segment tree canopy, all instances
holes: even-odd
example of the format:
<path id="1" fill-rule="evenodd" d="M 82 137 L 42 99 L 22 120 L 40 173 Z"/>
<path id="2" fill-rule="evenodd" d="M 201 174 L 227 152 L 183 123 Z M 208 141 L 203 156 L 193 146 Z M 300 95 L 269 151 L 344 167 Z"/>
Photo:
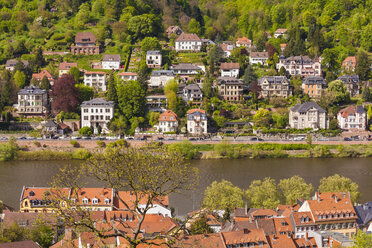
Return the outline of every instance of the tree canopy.
<path id="1" fill-rule="evenodd" d="M 351 198 L 351 199 L 354 203 L 359 201 L 361 196 L 358 184 L 354 182 L 349 178 L 335 174 L 335 175 L 327 177 L 325 177 L 320 180 L 320 184 L 318 188 L 319 193 L 320 192 L 350 192 Z"/>

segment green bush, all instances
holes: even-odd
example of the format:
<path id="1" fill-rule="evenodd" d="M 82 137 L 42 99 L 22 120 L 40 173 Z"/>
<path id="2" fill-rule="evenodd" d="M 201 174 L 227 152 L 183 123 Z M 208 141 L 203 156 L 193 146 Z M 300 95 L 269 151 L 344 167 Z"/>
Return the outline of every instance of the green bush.
<path id="1" fill-rule="evenodd" d="M 83 127 L 79 129 L 79 134 L 85 136 L 91 136 L 94 132 L 94 131 L 93 127 Z"/>
<path id="2" fill-rule="evenodd" d="M 324 158 L 331 157 L 332 155 L 328 147 L 320 145 L 316 145 L 311 151 L 311 157 L 320 158 Z"/>
<path id="3" fill-rule="evenodd" d="M 102 148 L 106 147 L 106 143 L 103 141 L 99 140 L 95 143 L 97 143 L 98 147 Z"/>
<path id="4" fill-rule="evenodd" d="M 41 147 L 41 146 L 40 142 L 36 141 L 34 141 L 33 144 L 37 147 Z"/>
<path id="5" fill-rule="evenodd" d="M 75 159 L 84 160 L 88 159 L 91 155 L 92 154 L 88 151 L 84 149 L 78 148 L 80 149 L 75 150 L 72 154 L 72 158 Z"/>
<path id="6" fill-rule="evenodd" d="M 126 140 L 122 139 L 121 140 L 113 141 L 115 142 L 110 142 L 107 146 L 107 148 L 122 147 L 126 147 L 126 148 L 130 146 L 130 145 Z"/>
<path id="7" fill-rule="evenodd" d="M 36 161 L 41 160 L 39 161 L 46 160 L 44 161 L 55 160 L 70 160 L 72 159 L 72 155 L 68 152 L 52 151 L 48 149 L 44 149 L 46 150 L 36 151 L 19 151 L 17 154 L 17 160 L 28 161 Z"/>
<path id="8" fill-rule="evenodd" d="M 306 144 L 285 144 L 267 143 L 259 143 L 254 145 L 253 145 L 252 149 L 263 150 L 273 150 L 277 149 L 284 150 L 306 150 L 308 149 L 308 145 Z"/>
<path id="9" fill-rule="evenodd" d="M 11 137 L 9 141 L 6 143 L 0 143 L 0 161 L 7 161 L 12 160 L 16 157 L 17 153 L 19 150 L 19 148 L 14 137 Z"/>
<path id="10" fill-rule="evenodd" d="M 177 152 L 183 155 L 185 157 L 183 158 L 190 159 L 197 158 L 199 154 L 199 153 L 196 147 L 190 142 L 186 140 L 185 140 L 181 143 L 175 143 L 168 146 L 168 150 L 173 152 Z"/>
<path id="11" fill-rule="evenodd" d="M 243 154 L 242 155 L 243 147 L 240 145 L 234 145 L 223 142 L 214 145 L 214 150 L 218 156 L 230 158 L 234 159 L 241 158 Z"/>
<path id="12" fill-rule="evenodd" d="M 75 140 L 70 140 L 70 144 L 74 147 L 76 148 L 80 147 L 80 144 Z"/>

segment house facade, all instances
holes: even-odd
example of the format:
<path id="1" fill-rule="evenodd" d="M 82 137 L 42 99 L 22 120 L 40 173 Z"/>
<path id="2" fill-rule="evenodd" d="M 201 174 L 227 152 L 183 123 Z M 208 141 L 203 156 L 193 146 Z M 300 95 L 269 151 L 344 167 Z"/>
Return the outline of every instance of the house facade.
<path id="1" fill-rule="evenodd" d="M 269 97 L 283 97 L 285 98 L 292 95 L 292 90 L 293 90 L 289 80 L 284 76 L 266 76 L 259 79 L 258 84 L 261 87 L 260 96 L 264 98 Z"/>
<path id="2" fill-rule="evenodd" d="M 161 132 L 176 132 L 178 128 L 178 119 L 177 114 L 169 110 L 167 110 L 161 114 L 160 115 L 158 120 L 159 122 L 158 127 L 158 131 Z"/>
<path id="3" fill-rule="evenodd" d="M 190 63 L 182 63 L 175 65 L 171 68 L 174 74 L 175 75 L 181 78 L 182 80 L 187 81 L 191 80 L 191 79 L 195 78 L 195 76 L 201 73 L 202 73 L 202 68 L 198 66 L 194 65 Z"/>
<path id="4" fill-rule="evenodd" d="M 276 67 L 279 71 L 283 66 L 287 72 L 291 75 L 293 76 L 295 75 L 299 75 L 303 77 L 308 76 L 320 76 L 322 75 L 322 71 L 321 58 L 317 58 L 313 60 L 307 56 L 294 56 L 286 58 L 284 56 L 280 56 L 279 62 L 278 62 Z"/>
<path id="5" fill-rule="evenodd" d="M 72 67 L 76 67 L 78 66 L 77 63 L 72 62 L 72 63 L 64 61 L 65 62 L 61 62 L 59 66 L 59 77 L 60 77 L 65 74 L 68 74 L 70 70 Z"/>
<path id="6" fill-rule="evenodd" d="M 198 52 L 201 50 L 202 44 L 202 40 L 195 34 L 183 33 L 179 35 L 175 42 L 175 49 L 177 52 L 180 51 L 187 51 Z"/>
<path id="7" fill-rule="evenodd" d="M 182 98 L 184 102 L 190 102 L 188 101 L 195 102 L 201 102 L 203 98 L 203 93 L 200 87 L 196 84 L 188 84 L 190 85 L 186 85 L 183 89 Z"/>
<path id="8" fill-rule="evenodd" d="M 5 65 L 5 69 L 10 71 L 14 71 L 16 64 L 19 62 L 23 63 L 24 67 L 27 67 L 29 63 L 27 62 L 29 61 L 23 60 L 19 60 L 14 59 L 10 60 L 7 60 Z"/>
<path id="9" fill-rule="evenodd" d="M 217 82 L 219 94 L 224 99 L 230 101 L 238 101 L 242 99 L 243 95 L 244 85 L 243 81 L 234 77 L 220 77 Z"/>
<path id="10" fill-rule="evenodd" d="M 99 54 L 100 52 L 99 46 L 96 45 L 96 39 L 93 33 L 89 32 L 80 32 L 76 34 L 75 39 L 75 45 L 71 45 L 71 54 L 77 55 L 81 54 L 86 55 L 90 55 Z"/>
<path id="11" fill-rule="evenodd" d="M 129 81 L 131 80 L 136 81 L 138 77 L 138 74 L 133 72 L 120 72 L 122 73 L 118 73 L 117 75 L 119 78 L 120 79 L 124 81 Z"/>
<path id="12" fill-rule="evenodd" d="M 48 80 L 51 86 L 52 85 L 53 85 L 55 80 L 56 80 L 55 76 L 52 74 L 47 70 L 42 70 L 42 71 L 38 73 L 34 73 L 32 74 L 32 78 L 38 80 L 36 81 L 41 82 L 44 77 L 46 77 Z"/>
<path id="13" fill-rule="evenodd" d="M 18 93 L 18 97 L 17 112 L 19 115 L 30 116 L 30 117 L 35 116 L 43 116 L 47 114 L 48 110 L 48 96 L 46 90 L 34 86 L 30 86 L 23 89 L 21 89 Z"/>
<path id="14" fill-rule="evenodd" d="M 98 92 L 99 91 L 105 92 L 107 90 L 106 79 L 106 73 L 102 71 L 86 71 L 84 74 L 84 83 L 87 87 L 88 86 L 95 88 Z"/>
<path id="15" fill-rule="evenodd" d="M 350 94 L 350 96 L 354 97 L 360 94 L 361 87 L 360 86 L 359 76 L 357 75 L 345 75 L 338 77 L 337 80 L 341 80 L 344 84 L 346 88 Z"/>
<path id="16" fill-rule="evenodd" d="M 160 68 L 162 64 L 162 55 L 161 51 L 157 50 L 153 51 L 147 51 L 146 56 L 146 63 L 149 68 Z"/>
<path id="17" fill-rule="evenodd" d="M 324 78 L 317 76 L 307 76 L 309 77 L 305 77 L 302 81 L 302 87 L 303 93 L 309 95 L 309 97 L 314 98 L 320 98 L 324 90 L 326 89 L 327 85 L 325 80 L 324 79 Z"/>
<path id="18" fill-rule="evenodd" d="M 238 78 L 239 76 L 239 67 L 240 69 L 239 63 L 221 63 L 220 70 L 221 68 L 221 77 L 233 77 Z"/>
<path id="19" fill-rule="evenodd" d="M 289 118 L 289 123 L 291 128 L 298 129 L 312 128 L 313 129 L 327 129 L 329 126 L 329 122 L 326 111 L 314 102 L 308 102 L 301 104 L 299 103 L 290 109 Z"/>
<path id="20" fill-rule="evenodd" d="M 244 36 L 245 37 L 238 38 L 236 42 L 236 47 L 244 47 L 250 49 L 252 46 L 252 41 L 246 37 Z"/>
<path id="21" fill-rule="evenodd" d="M 93 127 L 94 133 L 98 133 L 98 126 L 100 126 L 103 133 L 109 132 L 107 124 L 114 116 L 114 102 L 105 100 L 100 98 L 96 98 L 89 101 L 84 101 L 81 105 L 81 127 Z"/>
<path id="22" fill-rule="evenodd" d="M 367 114 L 362 105 L 358 105 L 360 106 L 349 106 L 345 108 L 340 110 L 337 116 L 338 123 L 340 128 L 344 130 L 366 130 L 367 120 Z"/>
<path id="23" fill-rule="evenodd" d="M 234 46 L 231 42 L 222 42 L 224 43 L 220 44 L 221 49 L 224 51 L 224 58 L 228 58 L 231 54 L 232 50 L 233 52 Z"/>
<path id="24" fill-rule="evenodd" d="M 121 61 L 121 57 L 120 54 L 104 54 L 102 60 L 102 69 L 111 70 L 119 70 Z"/>
<path id="25" fill-rule="evenodd" d="M 194 135 L 198 135 L 207 134 L 207 115 L 205 110 L 201 109 L 192 109 L 188 111 L 187 112 L 187 129 L 188 133 Z"/>
<path id="26" fill-rule="evenodd" d="M 350 56 L 346 58 L 342 63 L 342 67 L 345 72 L 355 72 L 356 64 L 357 64 L 357 60 L 356 56 Z"/>
<path id="27" fill-rule="evenodd" d="M 166 111 L 167 103 L 167 99 L 165 95 L 149 95 L 147 96 L 146 97 L 146 104 L 149 110 L 151 111 L 158 112 L 162 112 Z"/>
<path id="28" fill-rule="evenodd" d="M 275 38 L 279 38 L 281 35 L 283 38 L 287 38 L 287 29 L 278 29 L 274 32 L 274 36 Z"/>
<path id="29" fill-rule="evenodd" d="M 160 86 L 162 89 L 169 80 L 173 80 L 175 77 L 175 76 L 172 70 L 156 70 L 152 71 L 149 82 L 149 87 L 152 88 L 159 88 Z"/>
<path id="30" fill-rule="evenodd" d="M 249 58 L 249 63 L 253 65 L 254 64 L 268 65 L 267 64 L 267 60 L 269 59 L 268 52 L 251 52 Z"/>

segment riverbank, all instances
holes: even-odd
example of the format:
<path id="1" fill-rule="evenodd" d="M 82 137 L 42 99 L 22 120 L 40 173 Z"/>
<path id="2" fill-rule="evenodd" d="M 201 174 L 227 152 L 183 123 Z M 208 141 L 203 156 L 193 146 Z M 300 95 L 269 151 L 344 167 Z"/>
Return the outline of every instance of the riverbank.
<path id="1" fill-rule="evenodd" d="M 13 160 L 26 161 L 74 160 L 86 160 L 95 152 L 103 151 L 106 147 L 115 146 L 149 147 L 160 146 L 166 146 L 183 154 L 186 159 L 232 159 L 249 158 L 253 159 L 276 158 L 341 158 L 372 157 L 372 144 L 369 142 L 362 143 L 344 142 L 340 144 L 329 144 L 329 142 L 310 144 L 303 142 L 276 142 L 268 143 L 246 142 L 192 142 L 188 141 L 176 142 L 142 142 L 134 141 L 128 142 L 123 140 L 113 141 L 98 141 L 90 140 L 70 141 L 52 140 L 38 141 L 24 140 L 18 141 L 12 140 L 12 141 L 0 143 L 0 161 L 9 161 Z"/>

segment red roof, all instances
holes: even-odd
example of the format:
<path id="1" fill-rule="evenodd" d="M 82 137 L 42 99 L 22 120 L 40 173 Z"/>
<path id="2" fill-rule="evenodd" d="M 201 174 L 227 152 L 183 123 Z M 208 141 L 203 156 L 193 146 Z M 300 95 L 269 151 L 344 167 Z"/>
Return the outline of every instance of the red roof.
<path id="1" fill-rule="evenodd" d="M 127 203 L 131 209 L 134 205 L 135 200 L 136 202 L 136 194 L 132 191 L 121 191 L 117 192 L 118 195 L 120 199 L 116 197 L 115 196 L 114 202 L 115 208 L 123 210 L 127 209 L 127 208 L 124 203 L 120 200 L 121 199 Z M 152 204 L 158 204 L 167 207 L 169 204 L 168 196 L 163 196 L 165 197 L 155 199 Z M 145 204 L 147 200 L 147 198 L 145 194 L 141 194 L 137 193 L 138 197 L 139 204 Z"/>
<path id="2" fill-rule="evenodd" d="M 239 69 L 239 63 L 221 63 L 220 69 L 223 70 Z"/>
<path id="3" fill-rule="evenodd" d="M 122 72 L 117 74 L 119 76 L 136 76 L 139 74 L 132 72 Z"/>
<path id="4" fill-rule="evenodd" d="M 178 41 L 200 41 L 202 40 L 198 37 L 199 36 L 193 33 L 189 34 L 191 33 L 183 33 L 175 40 Z"/>
<path id="5" fill-rule="evenodd" d="M 64 198 L 68 198 L 70 194 L 70 188 L 54 189 L 46 187 L 25 187 L 24 185 L 21 197 L 21 201 L 25 199 L 34 200 L 42 200 L 48 198 L 53 198 L 53 195 L 59 198 L 63 197 Z"/>
<path id="6" fill-rule="evenodd" d="M 160 115 L 158 120 L 160 121 L 177 122 L 177 114 L 176 114 L 173 112 L 169 110 L 167 110 Z"/>
<path id="7" fill-rule="evenodd" d="M 40 81 L 42 80 L 45 75 L 49 80 L 51 79 L 55 79 L 54 75 L 52 75 L 49 71 L 45 70 L 40 71 L 42 72 L 32 74 L 32 78 L 35 78 L 39 80 Z"/>
<path id="8" fill-rule="evenodd" d="M 263 229 L 257 229 L 247 230 L 247 229 L 242 231 L 224 232 L 222 234 L 226 245 L 232 245 L 246 243 L 256 243 L 257 248 L 259 240 L 265 244 L 259 247 L 268 248 L 269 248 L 268 242 L 264 233 Z"/>
<path id="9" fill-rule="evenodd" d="M 65 62 L 60 63 L 59 68 L 59 70 L 67 70 L 72 68 L 73 67 L 77 67 L 77 63 L 72 62 L 72 63 L 67 62 L 63 61 Z"/>
<path id="10" fill-rule="evenodd" d="M 191 114 L 197 112 L 199 112 L 203 114 L 206 114 L 206 111 L 202 109 L 192 109 L 190 110 L 189 111 L 188 109 L 187 114 Z"/>
<path id="11" fill-rule="evenodd" d="M 80 188 L 82 189 L 77 189 L 72 191 L 71 199 L 75 199 L 76 200 L 76 204 L 81 205 L 97 205 L 102 206 L 100 205 L 111 206 L 113 203 L 113 192 L 114 192 L 112 188 Z M 99 200 L 98 201 L 98 203 L 94 204 L 93 199 Z M 87 203 L 83 203 L 83 199 L 87 199 L 88 201 Z"/>
<path id="12" fill-rule="evenodd" d="M 239 38 L 237 39 L 237 43 L 240 44 L 251 44 L 251 40 L 244 36 L 245 37 Z"/>
<path id="13" fill-rule="evenodd" d="M 106 74 L 106 72 L 100 71 L 85 71 L 85 74 Z"/>
<path id="14" fill-rule="evenodd" d="M 269 243 L 270 241 L 271 248 L 296 248 L 296 245 L 294 241 L 291 237 L 289 237 L 286 235 L 271 235 L 268 237 Z"/>

